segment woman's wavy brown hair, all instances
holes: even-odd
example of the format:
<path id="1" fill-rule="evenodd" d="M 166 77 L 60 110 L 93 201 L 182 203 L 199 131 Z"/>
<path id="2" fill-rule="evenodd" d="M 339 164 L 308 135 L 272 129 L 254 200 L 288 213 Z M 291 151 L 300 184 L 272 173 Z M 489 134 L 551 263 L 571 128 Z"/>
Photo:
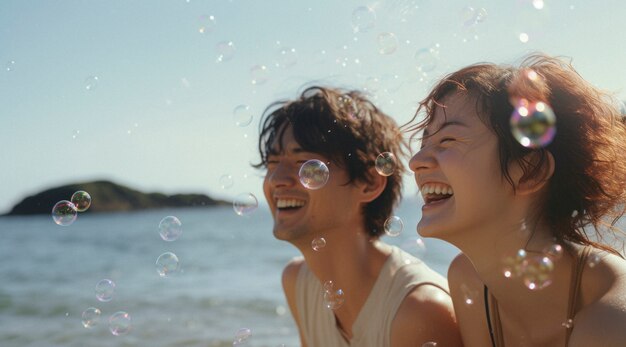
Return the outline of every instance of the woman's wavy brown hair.
<path id="1" fill-rule="evenodd" d="M 613 98 L 583 79 L 568 61 L 542 54 L 533 54 L 524 59 L 518 67 L 481 63 L 463 68 L 443 78 L 421 103 L 413 119 L 404 126 L 414 137 L 432 122 L 435 109 L 444 97 L 455 92 L 463 92 L 475 99 L 477 113 L 485 125 L 497 136 L 501 174 L 514 187 L 508 168 L 510 163 L 516 162 L 520 164 L 526 178 L 538 175 L 547 158 L 548 151 L 554 158 L 555 166 L 553 175 L 549 180 L 546 197 L 535 206 L 542 219 L 550 226 L 557 241 L 567 241 L 583 245 L 591 245 L 619 255 L 616 250 L 605 244 L 594 241 L 590 238 L 588 226 L 593 226 L 595 237 L 602 240 L 602 227 L 617 233 L 615 223 L 625 214 L 626 202 L 626 127 L 623 116 Z M 533 149 L 522 146 L 513 136 L 510 130 L 510 117 L 514 109 L 511 100 L 523 98 L 531 102 L 544 102 L 551 106 L 556 116 L 556 136 L 546 147 Z M 540 160 L 529 160 L 531 152 Z M 426 118 L 415 121 L 423 112 Z"/>
<path id="2" fill-rule="evenodd" d="M 288 101 L 278 101 L 267 107 L 261 120 L 258 147 L 261 159 L 260 163 L 252 165 L 257 168 L 267 167 L 268 156 L 276 151 L 272 146 L 276 143 L 280 145 L 287 125 L 292 127 L 295 139 L 303 150 L 325 156 L 332 164 L 346 169 L 349 176 L 349 184 L 356 181 L 371 182 L 371 170 L 379 154 L 391 151 L 396 157 L 396 170 L 388 177 L 384 190 L 377 198 L 366 205 L 363 212 L 366 229 L 371 237 L 379 237 L 384 231 L 384 224 L 401 198 L 402 178 L 405 171 L 401 161 L 408 151 L 399 126 L 393 119 L 384 113 L 357 91 L 346 91 L 339 89 L 313 86 L 304 90 L 297 99 Z"/>

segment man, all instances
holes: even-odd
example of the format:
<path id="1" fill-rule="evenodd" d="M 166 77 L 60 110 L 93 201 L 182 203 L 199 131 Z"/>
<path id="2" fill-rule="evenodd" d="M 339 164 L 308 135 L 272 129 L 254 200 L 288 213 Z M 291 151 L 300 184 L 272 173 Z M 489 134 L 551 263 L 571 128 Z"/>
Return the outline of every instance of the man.
<path id="1" fill-rule="evenodd" d="M 399 249 L 379 241 L 385 222 L 400 199 L 403 169 L 393 158 L 404 154 L 405 145 L 396 123 L 357 92 L 344 92 L 336 89 L 309 87 L 296 100 L 276 103 L 269 106 L 262 121 L 259 147 L 261 163 L 256 166 L 266 168 L 264 192 L 274 219 L 274 234 L 276 238 L 290 242 L 300 250 L 303 256 L 292 260 L 284 270 L 282 280 L 287 301 L 299 329 L 302 346 L 315 347 L 356 346 L 429 346 L 457 346 L 461 344 L 446 280 L 421 262 Z M 377 171 L 376 158 L 383 153 L 390 159 Z"/>

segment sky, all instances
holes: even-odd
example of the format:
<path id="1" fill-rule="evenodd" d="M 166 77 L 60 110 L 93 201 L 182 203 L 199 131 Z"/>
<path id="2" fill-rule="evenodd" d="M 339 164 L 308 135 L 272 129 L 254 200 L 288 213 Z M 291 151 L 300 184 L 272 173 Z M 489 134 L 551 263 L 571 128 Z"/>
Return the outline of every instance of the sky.
<path id="1" fill-rule="evenodd" d="M 626 1 L 542 0 L 457 1 L 423 0 L 358 1 L 236 0 L 178 0 L 36 1 L 4 0 L 0 2 L 0 162 L 2 166 L 0 184 L 0 213 L 6 212 L 26 196 L 60 185 L 104 178 L 145 192 L 182 193 L 201 193 L 225 200 L 250 191 L 264 204 L 261 185 L 263 173 L 249 166 L 258 160 L 257 146 L 259 118 L 266 106 L 277 100 L 295 98 L 303 88 L 314 84 L 361 90 L 401 125 L 413 116 L 416 106 L 437 79 L 461 67 L 479 62 L 514 64 L 530 53 L 538 51 L 569 58 L 580 74 L 595 85 L 626 101 L 626 46 L 623 39 L 626 28 Z M 415 194 L 415 185 L 407 175 L 405 195 Z"/>

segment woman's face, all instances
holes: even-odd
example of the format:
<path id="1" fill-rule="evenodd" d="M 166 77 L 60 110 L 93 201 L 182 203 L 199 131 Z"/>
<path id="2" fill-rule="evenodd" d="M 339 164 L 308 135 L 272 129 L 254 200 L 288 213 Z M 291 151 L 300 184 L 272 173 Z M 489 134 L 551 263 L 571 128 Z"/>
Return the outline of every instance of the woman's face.
<path id="1" fill-rule="evenodd" d="M 459 237 L 472 237 L 472 232 L 497 221 L 513 195 L 512 188 L 501 174 L 499 162 L 497 137 L 478 117 L 475 100 L 470 95 L 456 92 L 447 96 L 440 101 L 444 106 L 436 109 L 431 123 L 425 129 L 421 148 L 412 158 L 409 165 L 415 176 L 416 182 L 425 201 L 422 211 L 422 217 L 418 224 L 418 233 L 423 236 L 449 240 Z"/>

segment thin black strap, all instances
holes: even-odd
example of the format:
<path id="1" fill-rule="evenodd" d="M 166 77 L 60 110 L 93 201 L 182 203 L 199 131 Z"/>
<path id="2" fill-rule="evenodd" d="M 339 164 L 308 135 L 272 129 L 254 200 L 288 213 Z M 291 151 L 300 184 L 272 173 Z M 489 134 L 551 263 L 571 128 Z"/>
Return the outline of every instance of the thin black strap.
<path id="1" fill-rule="evenodd" d="M 489 304 L 489 296 L 488 289 L 485 284 L 484 287 L 484 300 L 486 316 L 490 337 L 492 344 L 493 347 L 496 347 L 495 339 L 492 325 L 491 320 Z"/>

